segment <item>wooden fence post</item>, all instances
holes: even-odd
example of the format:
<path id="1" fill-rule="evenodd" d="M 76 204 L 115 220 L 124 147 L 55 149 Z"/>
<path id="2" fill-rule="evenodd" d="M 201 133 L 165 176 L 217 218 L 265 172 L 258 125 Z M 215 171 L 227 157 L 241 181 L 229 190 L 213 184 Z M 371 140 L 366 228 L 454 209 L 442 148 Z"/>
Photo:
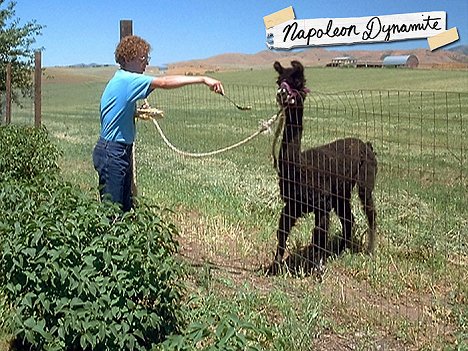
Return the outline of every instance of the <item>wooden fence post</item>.
<path id="1" fill-rule="evenodd" d="M 132 20 L 121 20 L 120 23 L 120 40 L 126 36 L 133 35 L 133 27 Z"/>
<path id="2" fill-rule="evenodd" d="M 35 51 L 35 63 L 34 88 L 35 92 L 34 107 L 35 123 L 35 127 L 41 127 L 41 81 L 42 77 L 41 56 L 41 51 Z"/>
<path id="3" fill-rule="evenodd" d="M 136 171 L 136 152 L 135 143 L 134 141 L 132 148 L 132 187 L 131 185 L 132 191 L 132 197 L 136 197 L 137 196 Z M 120 23 L 120 40 L 121 40 L 126 36 L 133 35 L 133 24 L 132 20 L 121 20 Z"/>
<path id="4" fill-rule="evenodd" d="M 6 114 L 5 121 L 6 125 L 9 125 L 11 122 L 11 110 L 12 96 L 12 92 L 11 87 L 12 83 L 11 74 L 12 76 L 11 67 L 11 62 L 7 62 L 6 73 L 6 103 L 5 110 Z"/>

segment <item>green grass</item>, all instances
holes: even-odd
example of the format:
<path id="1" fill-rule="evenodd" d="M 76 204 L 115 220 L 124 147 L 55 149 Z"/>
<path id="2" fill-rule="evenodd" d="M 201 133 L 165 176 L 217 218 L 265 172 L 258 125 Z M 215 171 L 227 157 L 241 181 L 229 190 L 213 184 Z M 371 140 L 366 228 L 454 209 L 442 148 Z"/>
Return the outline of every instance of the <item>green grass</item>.
<path id="1" fill-rule="evenodd" d="M 194 266 L 190 287 L 190 302 L 195 298 L 193 321 L 201 311 L 223 314 L 232 311 L 259 327 L 266 326 L 274 331 L 278 343 L 270 345 L 271 350 L 353 349 L 362 350 L 382 348 L 387 350 L 466 349 L 468 315 L 467 264 L 468 228 L 467 161 L 468 71 L 372 69 L 334 69 L 310 68 L 306 70 L 308 88 L 313 89 L 306 102 L 303 148 L 315 146 L 343 136 L 358 136 L 373 143 L 380 164 L 375 194 L 378 214 L 378 242 L 375 256 L 346 254 L 329 262 L 322 280 L 311 277 L 264 277 L 259 268 L 271 261 L 276 244 L 276 227 L 281 208 L 276 175 L 270 160 L 272 135 L 261 135 L 245 146 L 218 156 L 200 159 L 185 158 L 174 153 L 165 146 L 151 122 L 138 122 L 137 159 L 139 192 L 149 200 L 174 210 L 173 219 L 179 228 L 182 256 Z M 239 104 L 252 106 L 252 111 L 238 111 L 226 100 L 198 86 L 153 93 L 149 102 L 165 111 L 166 118 L 160 123 L 170 141 L 184 151 L 203 152 L 214 150 L 239 141 L 257 130 L 259 121 L 270 118 L 275 112 L 275 74 L 272 70 L 216 73 L 225 84 L 227 95 Z M 55 78 L 44 81 L 43 122 L 63 151 L 61 166 L 66 178 L 97 195 L 97 178 L 91 163 L 91 153 L 99 131 L 99 98 L 112 69 L 87 69 L 53 73 Z M 289 250 L 308 244 L 314 216 L 308 216 L 294 229 L 289 240 Z M 356 236 L 363 237 L 367 225 L 357 200 L 353 198 L 356 220 Z M 331 232 L 339 232 L 340 228 L 335 217 Z"/>

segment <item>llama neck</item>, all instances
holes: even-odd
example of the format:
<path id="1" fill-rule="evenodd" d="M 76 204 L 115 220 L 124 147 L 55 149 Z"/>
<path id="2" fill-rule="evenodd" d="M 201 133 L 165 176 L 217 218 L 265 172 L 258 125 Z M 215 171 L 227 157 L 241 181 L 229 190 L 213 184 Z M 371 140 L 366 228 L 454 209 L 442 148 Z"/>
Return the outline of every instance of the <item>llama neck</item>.
<path id="1" fill-rule="evenodd" d="M 303 128 L 303 106 L 298 107 L 285 109 L 285 122 L 283 130 L 283 134 L 280 151 L 284 157 L 287 153 L 289 161 L 296 160 L 300 154 L 301 150 L 301 143 Z"/>

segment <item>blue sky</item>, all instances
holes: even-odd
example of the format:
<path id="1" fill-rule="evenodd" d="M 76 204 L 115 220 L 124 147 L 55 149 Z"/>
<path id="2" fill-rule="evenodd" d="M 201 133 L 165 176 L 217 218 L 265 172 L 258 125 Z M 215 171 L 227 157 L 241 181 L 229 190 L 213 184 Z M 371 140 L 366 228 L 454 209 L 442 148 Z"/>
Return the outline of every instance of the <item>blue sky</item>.
<path id="1" fill-rule="evenodd" d="M 123 19 L 132 19 L 134 33 L 143 37 L 152 45 L 152 66 L 180 61 L 203 58 L 225 53 L 240 53 L 253 54 L 266 49 L 263 17 L 292 5 L 297 19 L 358 17 L 429 11 L 447 11 L 447 29 L 458 27 L 460 40 L 445 48 L 468 43 L 468 0 L 460 0 L 323 0 L 284 1 L 276 0 L 239 0 L 235 1 L 209 0 L 52 0 L 17 0 L 16 15 L 22 24 L 34 19 L 40 24 L 45 25 L 42 36 L 38 36 L 36 46 L 44 48 L 43 59 L 43 66 L 67 65 L 79 63 L 114 63 L 113 53 L 119 40 L 119 22 Z M 342 46 L 333 49 L 361 50 L 429 48 L 426 40 L 408 40 L 391 43 Z"/>

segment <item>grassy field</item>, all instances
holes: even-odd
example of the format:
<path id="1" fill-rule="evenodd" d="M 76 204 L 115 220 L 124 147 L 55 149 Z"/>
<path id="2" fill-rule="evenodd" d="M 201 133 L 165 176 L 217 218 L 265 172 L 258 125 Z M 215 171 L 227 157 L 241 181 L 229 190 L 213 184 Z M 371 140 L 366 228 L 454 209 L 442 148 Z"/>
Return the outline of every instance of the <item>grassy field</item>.
<path id="1" fill-rule="evenodd" d="M 271 327 L 280 342 L 271 345 L 271 350 L 467 350 L 468 316 L 468 210 L 467 179 L 468 71 L 369 69 L 335 69 L 309 68 L 306 74 L 312 92 L 306 102 L 303 148 L 314 146 L 344 136 L 357 136 L 372 142 L 377 153 L 379 168 L 376 190 L 378 242 L 374 257 L 348 253 L 328 261 L 324 277 L 283 275 L 278 277 L 265 277 L 261 269 L 272 260 L 276 242 L 276 226 L 281 209 L 276 174 L 271 164 L 272 135 L 261 135 L 243 147 L 218 156 L 198 159 L 183 157 L 169 150 L 160 138 L 151 122 L 138 121 L 137 164 L 139 193 L 150 201 L 175 210 L 172 219 L 179 228 L 182 258 L 192 266 L 189 304 L 201 304 L 218 316 L 232 311 L 255 325 Z M 235 143 L 256 131 L 260 122 L 275 114 L 275 76 L 272 69 L 267 71 L 228 72 L 215 74 L 225 83 L 227 95 L 240 104 L 253 106 L 251 111 L 239 111 L 225 99 L 197 86 L 153 93 L 149 103 L 164 110 L 166 116 L 161 125 L 169 140 L 184 151 L 207 152 Z M 43 89 L 43 122 L 63 151 L 61 167 L 66 178 L 97 196 L 97 181 L 90 156 L 99 131 L 99 97 L 113 68 L 47 69 Z M 289 239 L 289 253 L 296 253 L 309 242 L 314 219 L 310 217 L 300 221 Z M 364 237 L 366 222 L 355 198 L 356 237 Z M 340 232 L 338 221 L 333 218 L 332 233 Z"/>

